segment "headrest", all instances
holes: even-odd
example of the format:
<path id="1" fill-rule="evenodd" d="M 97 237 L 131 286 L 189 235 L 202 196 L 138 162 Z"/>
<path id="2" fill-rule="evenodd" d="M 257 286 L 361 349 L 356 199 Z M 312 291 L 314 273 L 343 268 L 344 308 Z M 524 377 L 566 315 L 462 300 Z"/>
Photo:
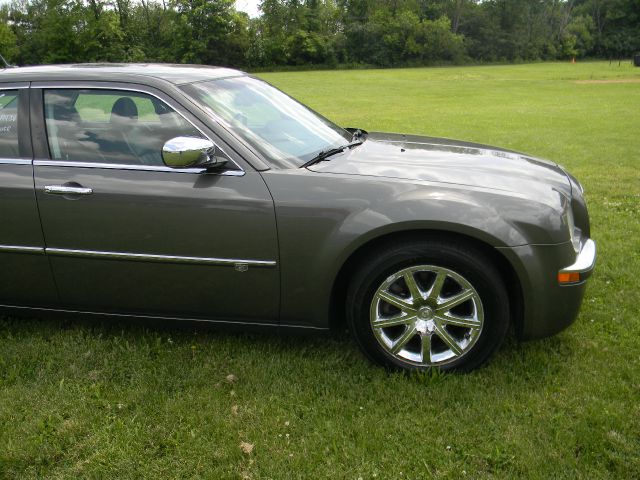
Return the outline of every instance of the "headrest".
<path id="1" fill-rule="evenodd" d="M 128 123 L 137 121 L 138 117 L 138 111 L 137 107 L 135 103 L 131 98 L 127 97 L 122 97 L 117 100 L 114 104 L 111 111 L 111 115 L 110 122 L 121 122 L 125 121 Z"/>

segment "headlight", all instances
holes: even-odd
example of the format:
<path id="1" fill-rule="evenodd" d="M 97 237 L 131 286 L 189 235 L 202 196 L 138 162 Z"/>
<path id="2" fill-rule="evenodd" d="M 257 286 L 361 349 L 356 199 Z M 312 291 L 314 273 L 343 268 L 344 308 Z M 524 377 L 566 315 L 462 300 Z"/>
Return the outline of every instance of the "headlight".
<path id="1" fill-rule="evenodd" d="M 579 191 L 581 195 L 584 195 L 584 189 L 582 184 L 571 174 L 565 170 L 564 170 L 566 174 L 570 180 L 572 184 L 572 187 L 576 187 Z"/>
<path id="2" fill-rule="evenodd" d="M 571 242 L 575 251 L 578 252 L 580 251 L 581 242 L 582 234 L 582 230 L 575 225 L 573 212 L 570 203 L 565 210 L 566 221 L 569 230 Z"/>

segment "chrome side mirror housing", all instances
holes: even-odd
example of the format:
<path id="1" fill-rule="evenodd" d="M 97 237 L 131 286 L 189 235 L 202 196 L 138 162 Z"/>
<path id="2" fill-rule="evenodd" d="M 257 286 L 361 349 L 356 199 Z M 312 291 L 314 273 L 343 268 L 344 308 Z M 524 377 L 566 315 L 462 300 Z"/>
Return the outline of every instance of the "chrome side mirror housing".
<path id="1" fill-rule="evenodd" d="M 185 168 L 205 168 L 210 169 L 219 168 L 227 163 L 228 157 L 214 143 L 207 139 L 195 137 L 181 136 L 168 140 L 164 145 L 162 151 L 162 157 L 164 164 L 170 167 L 178 169 Z"/>

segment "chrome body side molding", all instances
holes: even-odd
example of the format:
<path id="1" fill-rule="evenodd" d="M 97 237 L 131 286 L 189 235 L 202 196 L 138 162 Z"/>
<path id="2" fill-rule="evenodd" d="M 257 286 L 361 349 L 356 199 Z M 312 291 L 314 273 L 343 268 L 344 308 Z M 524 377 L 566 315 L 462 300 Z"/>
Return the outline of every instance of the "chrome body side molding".
<path id="1" fill-rule="evenodd" d="M 200 264 L 207 265 L 230 266 L 236 267 L 245 265 L 248 267 L 262 267 L 271 268 L 276 266 L 276 261 L 266 260 L 233 259 L 225 258 L 199 257 L 165 255 L 99 251 L 79 250 L 56 248 L 46 248 L 45 250 L 48 255 L 59 256 L 65 256 L 91 258 L 101 258 L 119 260 L 126 260 L 147 262 Z M 236 270 L 242 271 L 241 267 Z"/>
<path id="2" fill-rule="evenodd" d="M 273 268 L 277 266 L 277 262 L 273 260 L 234 259 L 228 258 L 199 257 L 134 253 L 120 252 L 112 252 L 68 249 L 58 248 L 47 248 L 30 246 L 8 245 L 0 245 L 0 253 L 17 253 L 46 254 L 54 256 L 59 256 L 108 259 L 163 263 L 179 263 L 224 266 L 234 267 L 236 271 L 241 272 L 247 271 L 250 267 Z"/>
<path id="3" fill-rule="evenodd" d="M 6 252 L 7 253 L 22 253 L 41 254 L 45 254 L 45 249 L 41 247 L 28 246 L 10 245 L 0 245 L 0 253 Z"/>

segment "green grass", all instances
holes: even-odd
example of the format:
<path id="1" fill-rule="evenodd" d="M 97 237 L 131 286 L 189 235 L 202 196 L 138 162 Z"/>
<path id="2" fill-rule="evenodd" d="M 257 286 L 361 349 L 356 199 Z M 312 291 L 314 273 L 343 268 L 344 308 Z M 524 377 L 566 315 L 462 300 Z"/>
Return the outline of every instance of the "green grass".
<path id="1" fill-rule="evenodd" d="M 511 338 L 487 367 L 468 375 L 427 374 L 410 376 L 388 373 L 366 361 L 349 338 L 280 338 L 274 335 L 242 335 L 123 323 L 94 323 L 74 320 L 0 319 L 0 478 L 330 478 L 334 479 L 473 478 L 640 478 L 640 300 L 638 276 L 640 272 L 640 83 L 576 84 L 575 79 L 640 79 L 640 68 L 599 63 L 261 74 L 266 79 L 345 126 L 453 137 L 500 145 L 560 161 L 584 183 L 599 251 L 598 270 L 591 280 L 580 317 L 570 329 L 553 338 L 519 345 Z M 250 455 L 241 452 L 241 441 L 255 445 Z M 238 377 L 234 384 L 224 380 L 229 373 Z"/>

